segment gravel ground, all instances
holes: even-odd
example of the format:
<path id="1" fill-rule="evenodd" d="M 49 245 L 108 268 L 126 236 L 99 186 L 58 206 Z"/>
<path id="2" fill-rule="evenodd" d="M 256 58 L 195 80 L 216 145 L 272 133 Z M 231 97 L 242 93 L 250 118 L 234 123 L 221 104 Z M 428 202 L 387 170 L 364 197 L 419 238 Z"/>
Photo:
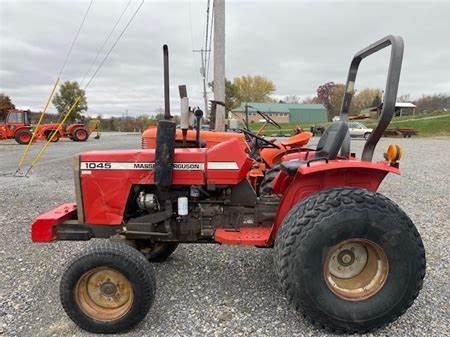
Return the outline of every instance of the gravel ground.
<path id="1" fill-rule="evenodd" d="M 120 135 L 104 134 L 99 141 L 91 140 L 84 144 L 61 140 L 58 144 L 51 144 L 48 152 L 29 178 L 15 178 L 4 175 L 14 171 L 23 147 L 10 142 L 2 142 L 0 146 L 0 295 L 0 336 L 93 336 L 81 330 L 67 318 L 59 302 L 59 280 L 67 261 L 91 243 L 63 242 L 48 244 L 33 244 L 30 239 L 30 224 L 35 216 L 62 203 L 75 200 L 70 156 L 76 153 L 94 149 L 137 148 L 139 144 L 139 135 Z M 158 285 L 156 301 L 147 318 L 135 329 L 125 336 L 330 336 L 327 332 L 315 329 L 290 308 L 278 289 L 272 266 L 272 251 L 268 249 L 244 248 L 214 245 L 182 245 L 168 262 L 155 265 Z M 379 190 L 395 201 L 409 214 L 421 233 L 427 253 L 427 274 L 423 289 L 412 307 L 397 322 L 369 336 L 450 336 L 450 285 L 449 276 L 450 254 L 450 225 L 449 214 L 450 194 L 450 139 L 413 139 L 395 139 L 404 147 L 405 156 L 401 163 L 403 177 L 388 176 Z M 382 139 L 375 157 L 381 158 L 381 150 L 385 149 L 392 139 Z M 353 140 L 353 148 L 358 154 L 364 142 L 360 140 Z"/>

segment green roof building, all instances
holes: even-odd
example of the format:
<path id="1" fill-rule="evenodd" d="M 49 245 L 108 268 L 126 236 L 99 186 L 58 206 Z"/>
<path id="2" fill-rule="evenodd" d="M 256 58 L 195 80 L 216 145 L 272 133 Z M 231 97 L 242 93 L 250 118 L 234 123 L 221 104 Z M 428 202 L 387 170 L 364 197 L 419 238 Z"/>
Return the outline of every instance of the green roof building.
<path id="1" fill-rule="evenodd" d="M 285 122 L 298 123 L 320 123 L 327 122 L 327 112 L 325 108 L 322 104 L 305 104 L 283 103 L 256 103 L 251 102 L 247 103 L 242 103 L 240 107 L 233 109 L 233 113 L 241 115 L 245 113 L 245 106 L 248 105 L 249 119 L 251 121 L 258 121 L 262 118 L 254 112 L 258 110 L 268 114 L 276 121 L 281 123 Z"/>

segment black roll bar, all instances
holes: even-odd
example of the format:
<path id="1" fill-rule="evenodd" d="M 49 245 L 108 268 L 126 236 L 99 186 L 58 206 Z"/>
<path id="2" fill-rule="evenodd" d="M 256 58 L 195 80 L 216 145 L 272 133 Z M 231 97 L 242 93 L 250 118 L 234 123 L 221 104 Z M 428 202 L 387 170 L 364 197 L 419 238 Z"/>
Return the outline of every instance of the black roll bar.
<path id="1" fill-rule="evenodd" d="M 394 115 L 403 56 L 404 45 L 403 40 L 400 36 L 389 35 L 385 37 L 356 53 L 351 62 L 348 74 L 343 102 L 340 114 L 340 119 L 348 123 L 348 114 L 352 97 L 354 93 L 354 86 L 360 62 L 365 58 L 391 45 L 391 52 L 387 78 L 382 109 L 377 125 L 367 140 L 364 146 L 361 159 L 364 161 L 372 161 L 373 154 L 376 146 L 384 131 L 386 129 Z M 342 148 L 342 155 L 348 157 L 350 149 L 350 137 L 347 137 Z"/>

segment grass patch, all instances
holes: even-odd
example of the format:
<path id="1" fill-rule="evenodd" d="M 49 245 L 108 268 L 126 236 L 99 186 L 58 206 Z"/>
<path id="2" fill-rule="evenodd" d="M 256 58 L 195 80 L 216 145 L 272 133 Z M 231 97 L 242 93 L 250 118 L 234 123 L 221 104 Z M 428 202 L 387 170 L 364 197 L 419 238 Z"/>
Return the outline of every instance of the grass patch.
<path id="1" fill-rule="evenodd" d="M 450 136 L 450 116 L 446 115 L 448 116 L 444 116 L 432 119 L 426 119 L 418 118 L 413 120 L 405 121 L 392 121 L 389 127 L 392 128 L 413 128 L 418 132 L 419 136 Z"/>
<path id="2" fill-rule="evenodd" d="M 414 116 L 409 116 L 395 117 L 390 123 L 389 128 L 413 128 L 418 131 L 418 135 L 427 137 L 432 136 L 450 136 L 450 112 L 446 111 L 441 111 L 428 114 L 422 114 Z M 281 130 L 271 125 L 267 125 L 263 132 L 265 136 L 287 136 L 292 134 L 294 129 L 298 126 L 309 132 L 310 127 L 314 125 L 321 125 L 326 127 L 332 123 L 328 122 L 326 123 L 280 123 L 281 127 Z M 363 124 L 370 128 L 374 128 L 376 125 L 376 120 L 360 120 Z M 264 123 L 250 123 L 250 130 L 256 132 Z M 430 117 L 434 117 L 431 119 L 426 119 Z"/>

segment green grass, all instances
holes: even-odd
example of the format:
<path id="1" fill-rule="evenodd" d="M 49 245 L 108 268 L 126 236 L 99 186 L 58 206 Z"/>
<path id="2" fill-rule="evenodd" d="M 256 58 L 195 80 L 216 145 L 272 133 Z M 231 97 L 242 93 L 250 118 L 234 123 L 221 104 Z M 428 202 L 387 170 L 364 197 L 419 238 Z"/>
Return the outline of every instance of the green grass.
<path id="1" fill-rule="evenodd" d="M 395 117 L 390 123 L 389 128 L 413 128 L 418 132 L 418 136 L 422 136 L 426 137 L 433 136 L 450 136 L 450 112 L 435 112 L 428 114 L 424 114 L 413 116 L 409 116 Z M 307 131 L 309 131 L 311 125 L 323 125 L 325 127 L 332 123 L 328 122 L 329 123 L 306 123 L 302 124 L 298 123 L 281 123 L 281 130 L 271 125 L 267 125 L 264 131 L 264 136 L 287 136 L 292 134 L 297 125 Z M 360 120 L 363 124 L 370 128 L 374 128 L 376 125 L 376 120 Z M 253 131 L 257 131 L 264 123 L 251 123 L 249 128 Z M 435 117 L 432 119 L 423 119 L 428 117 Z"/>
<path id="2" fill-rule="evenodd" d="M 418 136 L 428 137 L 431 136 L 450 136 L 450 116 L 441 116 L 437 118 L 433 119 L 427 119 L 417 118 L 413 120 L 405 121 L 400 120 L 392 121 L 389 128 L 413 128 L 418 132 Z"/>
<path id="3" fill-rule="evenodd" d="M 294 129 L 298 126 L 304 130 L 309 132 L 310 126 L 315 125 L 319 126 L 320 125 L 326 126 L 330 124 L 329 122 L 325 123 L 280 123 L 281 129 L 276 128 L 276 127 L 269 124 L 265 128 L 263 132 L 265 136 L 287 136 L 293 134 Z M 251 131 L 257 131 L 264 123 L 251 123 L 250 126 Z"/>

